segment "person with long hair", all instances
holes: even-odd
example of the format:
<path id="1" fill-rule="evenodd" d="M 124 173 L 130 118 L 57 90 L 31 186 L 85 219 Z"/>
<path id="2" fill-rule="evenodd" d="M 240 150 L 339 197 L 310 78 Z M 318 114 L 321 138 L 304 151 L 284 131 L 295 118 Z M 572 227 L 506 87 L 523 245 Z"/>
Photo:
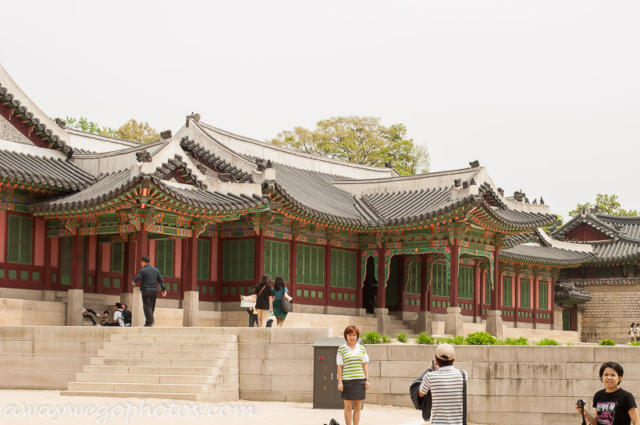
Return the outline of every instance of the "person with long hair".
<path id="1" fill-rule="evenodd" d="M 282 310 L 282 298 L 285 297 L 288 301 L 293 298 L 289 296 L 287 287 L 282 276 L 277 276 L 275 280 L 273 291 L 274 300 L 273 305 L 273 311 L 276 318 L 277 324 L 278 327 L 282 327 L 285 320 L 287 316 L 288 312 Z"/>
<path id="2" fill-rule="evenodd" d="M 258 314 L 258 327 L 266 327 L 266 322 L 269 317 L 269 312 L 273 312 L 273 293 L 272 289 L 269 285 L 271 280 L 267 274 L 264 274 L 261 278 L 259 283 L 254 288 L 253 294 L 256 302 L 255 308 Z"/>
<path id="3" fill-rule="evenodd" d="M 369 359 L 365 346 L 357 343 L 359 336 L 359 331 L 357 327 L 353 326 L 348 326 L 344 332 L 344 336 L 346 343 L 339 347 L 336 359 L 338 367 L 337 377 L 338 383 L 338 389 L 342 394 L 342 398 L 344 402 L 344 416 L 347 425 L 359 425 L 362 403 L 365 398 L 366 391 L 370 386 L 368 365 Z"/>
<path id="4" fill-rule="evenodd" d="M 576 409 L 581 416 L 582 414 L 587 423 L 594 425 L 604 424 L 619 425 L 640 425 L 640 417 L 634 396 L 630 393 L 620 388 L 620 384 L 622 380 L 624 372 L 622 366 L 614 362 L 606 362 L 601 365 L 599 372 L 600 379 L 604 385 L 604 389 L 596 392 L 593 398 L 593 407 L 596 408 L 596 416 L 592 416 L 583 408 L 576 403 Z"/>
<path id="5" fill-rule="evenodd" d="M 630 329 L 629 332 L 629 342 L 633 342 L 637 341 L 637 330 L 636 325 L 635 323 L 631 323 Z"/>

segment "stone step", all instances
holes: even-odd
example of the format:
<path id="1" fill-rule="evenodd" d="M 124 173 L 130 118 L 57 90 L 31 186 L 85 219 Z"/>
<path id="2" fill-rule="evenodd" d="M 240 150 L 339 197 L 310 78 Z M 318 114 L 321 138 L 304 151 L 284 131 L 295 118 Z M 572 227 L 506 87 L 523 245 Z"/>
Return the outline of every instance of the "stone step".
<path id="1" fill-rule="evenodd" d="M 233 372 L 233 368 L 215 367 L 176 367 L 172 366 L 156 367 L 134 366 L 121 366 L 99 365 L 83 365 L 83 373 L 116 374 L 154 374 L 160 372 L 170 375 L 190 375 L 207 376 L 221 374 L 227 372 Z"/>
<path id="2" fill-rule="evenodd" d="M 156 350 L 160 350 L 164 351 L 171 350 L 196 350 L 219 351 L 234 351 L 238 349 L 237 343 L 217 342 L 138 342 L 134 343 L 130 342 L 112 342 L 105 344 L 105 349 L 114 350 L 130 350 L 135 347 L 134 351 L 143 350 L 141 351 Z"/>
<path id="3" fill-rule="evenodd" d="M 239 383 L 215 384 L 156 384 L 136 383 L 114 382 L 102 382 L 95 381 L 91 382 L 69 382 L 68 391 L 98 391 L 102 389 L 105 391 L 114 391 L 148 393 L 188 393 L 197 394 L 206 392 L 225 391 L 231 391 L 238 390 Z"/>
<path id="4" fill-rule="evenodd" d="M 80 396 L 103 397 L 137 398 L 149 398 L 168 399 L 175 400 L 200 401 L 201 394 L 191 393 L 150 393 L 136 392 L 108 391 L 100 390 L 102 391 L 92 390 L 83 391 L 75 390 L 67 390 L 65 391 L 60 391 L 60 395 L 65 396 Z"/>
<path id="5" fill-rule="evenodd" d="M 226 365 L 231 366 L 238 366 L 238 359 L 207 359 L 199 359 L 181 358 L 177 359 L 165 358 L 115 358 L 93 357 L 90 364 L 95 365 L 126 366 L 161 367 L 171 366 L 188 367 L 218 367 Z"/>
<path id="6" fill-rule="evenodd" d="M 213 376 L 183 375 L 137 374 L 122 374 L 100 373 L 76 373 L 76 382 L 92 382 L 129 383 L 152 384 L 196 384 L 200 385 L 219 384 L 224 384 L 224 375 L 218 375 Z"/>
<path id="7" fill-rule="evenodd" d="M 104 348 L 106 349 L 98 349 L 97 353 L 98 357 L 108 358 L 112 359 L 117 358 L 127 358 L 125 359 L 141 358 L 178 359 L 223 359 L 237 357 L 238 351 L 227 351 L 217 350 L 213 351 L 207 350 L 158 350 L 152 349 L 148 350 L 144 349 L 140 350 L 128 350 Z"/>
<path id="8" fill-rule="evenodd" d="M 195 335 L 173 334 L 113 334 L 111 337 L 111 342 L 131 342 L 135 343 L 142 342 L 200 342 L 233 343 L 237 343 L 237 335 Z"/>

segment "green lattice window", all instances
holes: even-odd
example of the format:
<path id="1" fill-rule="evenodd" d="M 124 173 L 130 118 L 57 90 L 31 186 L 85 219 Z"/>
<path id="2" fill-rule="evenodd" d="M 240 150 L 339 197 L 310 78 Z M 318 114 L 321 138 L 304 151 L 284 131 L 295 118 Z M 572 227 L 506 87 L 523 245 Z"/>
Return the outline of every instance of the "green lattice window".
<path id="1" fill-rule="evenodd" d="M 269 275 L 274 281 L 277 276 L 282 276 L 287 283 L 289 280 L 289 243 L 285 242 L 266 240 L 265 243 L 265 257 L 264 261 L 265 273 Z"/>
<path id="2" fill-rule="evenodd" d="M 61 279 L 60 283 L 67 286 L 71 284 L 72 255 L 73 237 L 69 236 L 61 237 L 61 261 L 60 265 L 61 271 Z"/>
<path id="3" fill-rule="evenodd" d="M 210 280 L 210 240 L 206 239 L 198 239 L 197 244 L 197 280 Z"/>
<path id="4" fill-rule="evenodd" d="M 485 302 L 486 306 L 491 304 L 491 300 L 492 292 L 491 283 L 489 280 L 488 276 L 486 276 L 485 281 Z"/>
<path id="5" fill-rule="evenodd" d="M 504 277 L 503 280 L 503 306 L 506 307 L 512 307 L 512 289 L 513 291 L 512 284 L 512 278 L 510 277 Z"/>
<path id="6" fill-rule="evenodd" d="M 410 263 L 408 269 L 408 273 L 406 277 L 407 281 L 407 286 L 406 293 L 416 295 L 420 294 L 420 290 L 421 286 L 420 284 L 421 276 L 421 261 L 414 261 Z"/>
<path id="7" fill-rule="evenodd" d="M 547 310 L 548 308 L 548 283 L 546 282 L 539 282 L 539 309 L 542 310 Z"/>
<path id="8" fill-rule="evenodd" d="M 223 242 L 223 281 L 253 281 L 255 278 L 255 239 L 246 239 L 244 240 L 228 240 Z"/>
<path id="9" fill-rule="evenodd" d="M 296 283 L 300 284 L 317 285 L 319 286 L 324 285 L 324 248 L 320 247 L 305 245 L 297 245 L 297 264 Z"/>
<path id="10" fill-rule="evenodd" d="M 458 293 L 458 298 L 462 299 L 473 300 L 473 269 L 470 267 L 460 267 L 459 270 Z"/>
<path id="11" fill-rule="evenodd" d="M 352 251 L 348 251 L 335 249 L 331 249 L 331 286 L 341 288 L 349 288 L 356 289 L 356 253 Z"/>
<path id="12" fill-rule="evenodd" d="M 445 297 L 450 297 L 450 282 L 447 278 L 447 268 L 445 264 L 434 263 L 432 266 L 432 272 L 433 294 L 434 296 Z"/>
<path id="13" fill-rule="evenodd" d="M 111 268 L 111 271 L 115 273 L 122 273 L 124 264 L 124 242 L 114 242 L 112 245 Z"/>
<path id="14" fill-rule="evenodd" d="M 528 280 L 521 280 L 520 287 L 520 307 L 523 308 L 530 308 L 530 281 Z"/>
<path id="15" fill-rule="evenodd" d="M 170 239 L 168 240 L 158 240 L 156 243 L 156 266 L 160 272 L 163 277 L 173 277 L 174 255 L 174 240 Z"/>
<path id="16" fill-rule="evenodd" d="M 7 261 L 11 263 L 26 264 L 31 264 L 32 260 L 33 219 L 30 217 L 9 215 L 8 222 L 8 240 Z"/>

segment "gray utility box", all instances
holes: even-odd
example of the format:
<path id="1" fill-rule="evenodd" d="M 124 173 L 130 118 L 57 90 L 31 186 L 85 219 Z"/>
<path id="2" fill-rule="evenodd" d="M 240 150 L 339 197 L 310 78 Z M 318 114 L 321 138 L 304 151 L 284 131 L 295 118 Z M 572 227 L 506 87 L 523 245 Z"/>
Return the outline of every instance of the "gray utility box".
<path id="1" fill-rule="evenodd" d="M 314 372 L 313 395 L 313 409 L 344 409 L 344 404 L 341 396 L 341 392 L 338 389 L 336 356 L 339 347 L 345 343 L 345 339 L 341 337 L 333 338 L 317 338 L 314 344 Z"/>

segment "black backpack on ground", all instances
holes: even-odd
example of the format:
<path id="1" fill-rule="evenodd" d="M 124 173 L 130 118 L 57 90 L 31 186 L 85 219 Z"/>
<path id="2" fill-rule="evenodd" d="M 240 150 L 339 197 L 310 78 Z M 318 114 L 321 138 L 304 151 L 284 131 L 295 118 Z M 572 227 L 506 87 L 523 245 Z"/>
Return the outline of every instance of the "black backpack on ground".
<path id="1" fill-rule="evenodd" d="M 126 309 L 122 311 L 122 315 L 123 321 L 126 327 L 130 327 L 132 323 L 132 312 L 127 309 Z"/>

